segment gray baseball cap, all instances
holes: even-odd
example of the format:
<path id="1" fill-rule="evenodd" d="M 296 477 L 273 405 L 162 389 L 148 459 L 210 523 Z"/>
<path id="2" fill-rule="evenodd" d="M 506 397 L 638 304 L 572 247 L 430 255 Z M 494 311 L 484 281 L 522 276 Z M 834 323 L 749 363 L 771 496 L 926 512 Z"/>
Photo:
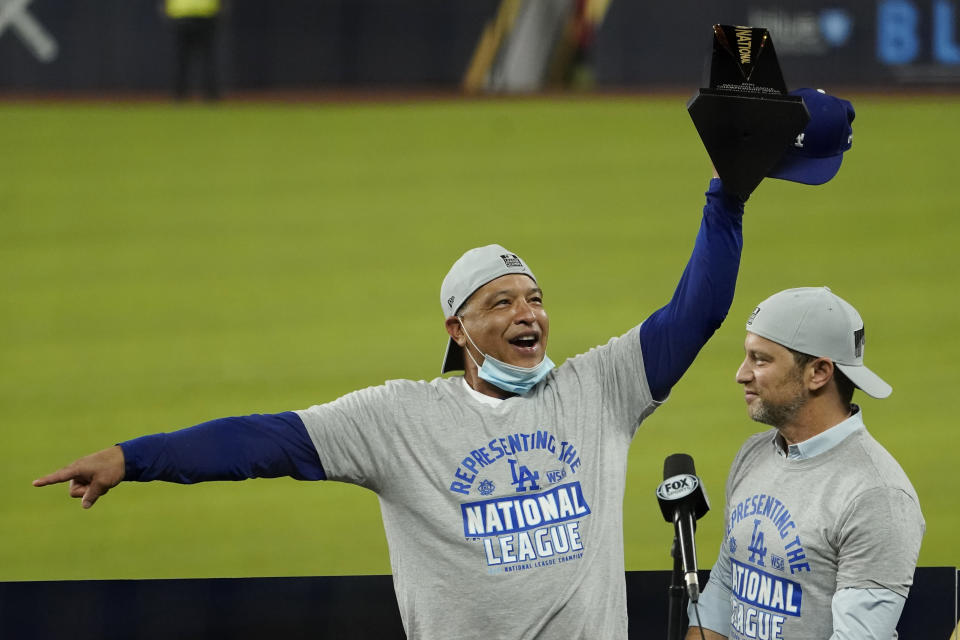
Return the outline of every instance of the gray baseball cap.
<path id="1" fill-rule="evenodd" d="M 859 388 L 874 398 L 886 398 L 892 391 L 892 387 L 863 364 L 864 346 L 864 324 L 856 309 L 826 287 L 806 287 L 785 290 L 771 296 L 759 304 L 746 322 L 746 330 L 796 351 L 817 357 L 828 357 Z"/>
<path id="2" fill-rule="evenodd" d="M 523 274 L 529 277 L 536 283 L 536 278 L 527 265 L 517 256 L 500 245 L 494 244 L 468 250 L 455 262 L 442 282 L 440 293 L 440 303 L 445 318 L 454 316 L 466 301 L 475 291 L 494 279 L 511 274 Z M 442 364 L 441 373 L 465 369 L 463 349 L 450 337 Z"/>

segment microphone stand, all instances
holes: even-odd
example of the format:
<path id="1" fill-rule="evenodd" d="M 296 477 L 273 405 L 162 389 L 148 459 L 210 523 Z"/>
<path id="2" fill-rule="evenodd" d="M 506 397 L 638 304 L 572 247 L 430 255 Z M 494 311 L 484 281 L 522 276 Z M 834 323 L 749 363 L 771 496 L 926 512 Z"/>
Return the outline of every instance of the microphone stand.
<path id="1" fill-rule="evenodd" d="M 681 555 L 678 548 L 678 541 L 675 536 L 671 550 L 671 555 L 674 559 L 671 583 L 668 589 L 668 617 L 667 640 L 682 640 L 684 631 L 685 606 L 687 597 L 681 560 Z"/>

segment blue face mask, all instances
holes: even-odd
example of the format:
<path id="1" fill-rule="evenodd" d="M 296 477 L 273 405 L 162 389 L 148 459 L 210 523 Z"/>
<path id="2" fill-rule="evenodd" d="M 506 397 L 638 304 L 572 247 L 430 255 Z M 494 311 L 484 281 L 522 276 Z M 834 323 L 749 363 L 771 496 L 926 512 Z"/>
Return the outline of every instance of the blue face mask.
<path id="1" fill-rule="evenodd" d="M 466 330 L 461 320 L 460 322 L 468 339 L 477 351 L 483 355 L 484 361 L 482 365 L 478 365 L 478 374 L 480 378 L 503 390 L 522 395 L 529 391 L 553 369 L 555 365 L 546 354 L 539 364 L 533 367 L 522 367 L 505 363 L 483 353 L 472 340 Z M 477 363 L 468 349 L 464 349 L 473 362 Z"/>

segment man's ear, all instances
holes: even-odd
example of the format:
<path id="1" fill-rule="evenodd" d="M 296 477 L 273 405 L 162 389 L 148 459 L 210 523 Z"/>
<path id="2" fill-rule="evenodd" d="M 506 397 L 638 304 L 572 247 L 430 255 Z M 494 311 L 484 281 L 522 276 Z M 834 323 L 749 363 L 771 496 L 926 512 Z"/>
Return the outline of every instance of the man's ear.
<path id="1" fill-rule="evenodd" d="M 459 320 L 456 316 L 450 316 L 445 321 L 445 328 L 450 337 L 461 347 L 465 347 L 466 339 L 464 335 L 463 328 Z"/>
<path id="2" fill-rule="evenodd" d="M 807 364 L 807 384 L 811 391 L 817 391 L 821 389 L 833 378 L 835 367 L 833 362 L 828 358 L 817 358 Z"/>

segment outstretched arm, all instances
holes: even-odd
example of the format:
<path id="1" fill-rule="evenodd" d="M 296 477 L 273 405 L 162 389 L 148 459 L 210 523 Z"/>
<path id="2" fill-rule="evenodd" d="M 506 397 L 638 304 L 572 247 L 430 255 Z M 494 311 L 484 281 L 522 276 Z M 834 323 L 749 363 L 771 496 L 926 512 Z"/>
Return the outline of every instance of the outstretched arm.
<path id="1" fill-rule="evenodd" d="M 670 302 L 643 322 L 640 331 L 645 370 L 653 399 L 663 400 L 693 361 L 699 351 L 722 323 L 732 302 L 742 249 L 742 220 L 744 203 L 737 198 L 724 192 L 720 180 L 714 177 L 707 192 L 702 221 L 692 254 Z"/>
<path id="2" fill-rule="evenodd" d="M 69 495 L 74 498 L 82 498 L 82 507 L 86 509 L 91 507 L 99 498 L 124 479 L 124 455 L 120 446 L 114 446 L 81 458 L 59 470 L 33 481 L 33 486 L 40 487 L 69 481 Z"/>
<path id="3" fill-rule="evenodd" d="M 290 476 L 302 480 L 323 480 L 326 476 L 315 448 L 299 416 L 295 412 L 222 418 L 170 433 L 162 433 L 134 439 L 77 460 L 64 468 L 34 481 L 34 487 L 70 481 L 70 497 L 83 498 L 82 507 L 89 508 L 101 496 L 122 481 L 144 481 L 161 480 L 186 484 L 215 480 L 241 480 L 249 478 Z"/>

